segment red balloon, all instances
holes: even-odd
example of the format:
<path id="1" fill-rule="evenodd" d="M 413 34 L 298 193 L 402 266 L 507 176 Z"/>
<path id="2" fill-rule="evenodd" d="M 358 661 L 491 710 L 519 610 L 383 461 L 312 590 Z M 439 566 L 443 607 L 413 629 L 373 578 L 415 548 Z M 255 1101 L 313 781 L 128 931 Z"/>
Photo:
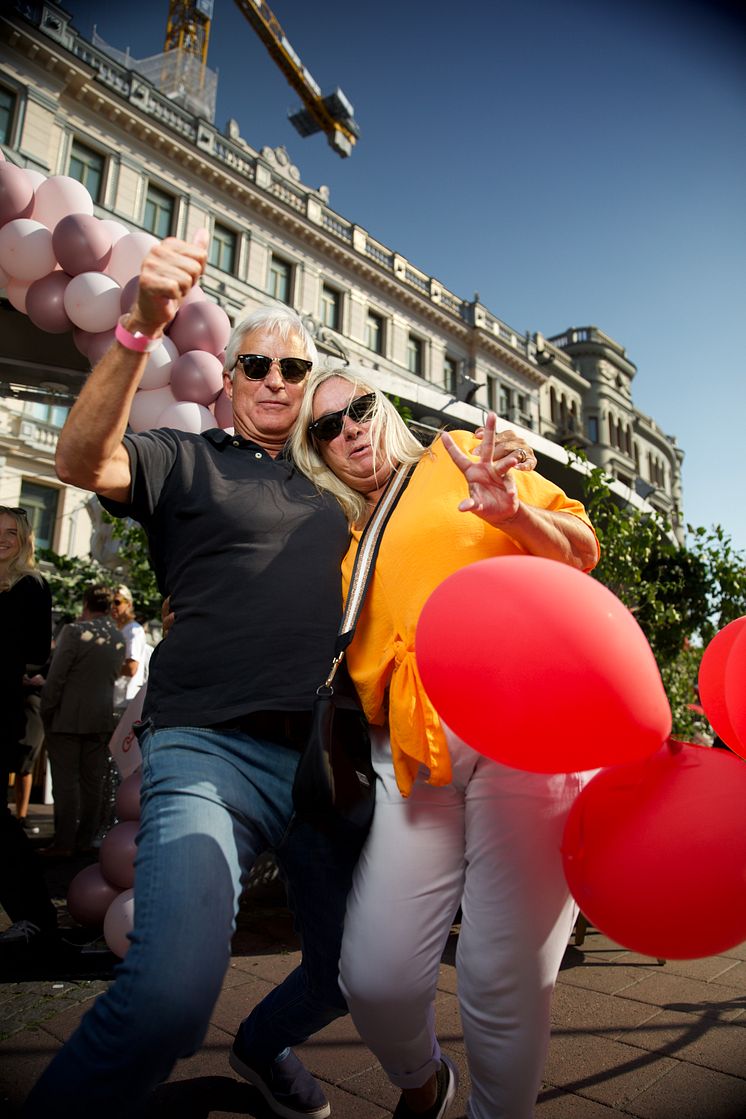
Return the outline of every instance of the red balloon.
<path id="1" fill-rule="evenodd" d="M 216 304 L 208 300 L 200 300 L 183 305 L 168 328 L 168 333 L 182 355 L 191 350 L 204 350 L 214 355 L 218 354 L 226 347 L 231 331 L 230 321 L 226 313 Z"/>
<path id="2" fill-rule="evenodd" d="M 106 913 L 103 926 L 104 939 L 110 950 L 121 958 L 125 956 L 129 948 L 130 943 L 128 935 L 132 930 L 134 922 L 134 892 L 131 888 L 121 893 L 113 900 Z"/>
<path id="3" fill-rule="evenodd" d="M 0 227 L 10 220 L 29 217 L 33 206 L 34 196 L 33 184 L 23 169 L 4 161 L 0 166 Z"/>
<path id="4" fill-rule="evenodd" d="M 123 780 L 118 787 L 115 800 L 115 813 L 118 820 L 123 821 L 132 821 L 139 820 L 140 814 L 140 804 L 141 772 L 139 767 Z"/>
<path id="5" fill-rule="evenodd" d="M 671 731 L 671 713 L 653 653 L 633 615 L 607 588 L 589 576 L 556 561 L 530 556 L 508 556 L 475 563 L 449 576 L 426 601 L 416 630 L 416 653 L 420 676 L 430 698 L 445 723 L 473 748 L 510 766 L 536 772 L 562 772 L 590 769 L 644 757 L 656 751 Z M 478 621 L 465 625 L 466 616 Z"/>
<path id="6" fill-rule="evenodd" d="M 78 873 L 70 883 L 66 900 L 69 913 L 78 923 L 87 926 L 101 925 L 109 906 L 120 891 L 103 877 L 98 864 L 88 866 Z"/>
<path id="7" fill-rule="evenodd" d="M 202 350 L 192 350 L 176 358 L 172 363 L 170 380 L 172 392 L 177 400 L 194 402 L 206 406 L 213 402 L 223 389 L 223 372 L 221 363 L 215 355 Z"/>
<path id="8" fill-rule="evenodd" d="M 73 213 L 62 218 L 54 228 L 52 238 L 53 247 L 56 257 L 62 268 L 72 276 L 89 271 L 99 272 L 105 268 L 111 255 L 112 245 L 112 235 L 94 215 Z"/>
<path id="9" fill-rule="evenodd" d="M 746 627 L 741 626 L 728 656 L 725 668 L 725 697 L 727 712 L 736 737 L 732 742 L 722 739 L 737 753 L 746 758 Z M 746 618 L 742 618 L 741 621 L 746 622 Z"/>
<path id="10" fill-rule="evenodd" d="M 126 889 L 134 885 L 135 874 L 134 863 L 136 851 L 136 838 L 139 828 L 139 821 L 124 821 L 115 825 L 106 835 L 101 843 L 99 857 L 102 874 L 111 884 L 122 889 Z"/>
<path id="11" fill-rule="evenodd" d="M 746 766 L 742 760 L 725 751 L 671 741 L 649 759 L 608 769 L 594 777 L 576 799 L 567 821 L 563 841 L 564 868 L 570 890 L 585 916 L 601 931 L 628 949 L 658 958 L 687 959 L 720 954 L 746 940 L 746 829 L 743 825 L 746 800 Z"/>
<path id="12" fill-rule="evenodd" d="M 736 640 L 746 629 L 746 616 L 737 619 L 727 625 L 717 633 L 707 646 L 701 660 L 698 678 L 700 701 L 711 725 L 717 734 L 727 746 L 737 750 L 740 737 L 731 721 L 725 691 L 726 666 Z"/>
<path id="13" fill-rule="evenodd" d="M 66 272 L 55 271 L 40 279 L 35 281 L 29 286 L 26 297 L 26 312 L 29 318 L 39 329 L 51 333 L 62 333 L 71 329 L 72 324 L 64 305 L 64 297 L 71 278 Z"/>

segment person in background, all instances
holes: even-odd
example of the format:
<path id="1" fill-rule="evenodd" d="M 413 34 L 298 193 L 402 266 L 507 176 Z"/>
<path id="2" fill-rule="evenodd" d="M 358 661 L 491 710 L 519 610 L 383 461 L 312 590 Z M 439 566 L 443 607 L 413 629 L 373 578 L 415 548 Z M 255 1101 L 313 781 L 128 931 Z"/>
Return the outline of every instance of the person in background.
<path id="1" fill-rule="evenodd" d="M 26 730 L 23 678 L 46 661 L 50 650 L 52 627 L 52 603 L 48 585 L 37 569 L 34 554 L 34 535 L 25 509 L 0 505 L 0 711 L 0 787 L 3 791 L 0 807 L 0 901 L 13 925 L 0 936 L 2 945 L 26 945 L 37 938 L 42 938 L 56 929 L 56 914 L 47 891 L 38 857 L 20 822 L 12 816 L 8 804 L 9 773 L 22 769 L 22 743 Z"/>
<path id="2" fill-rule="evenodd" d="M 119 718 L 130 701 L 138 692 L 147 678 L 147 671 L 151 650 L 147 642 L 144 627 L 136 620 L 132 594 L 127 586 L 121 584 L 116 588 L 112 601 L 112 616 L 121 633 L 125 643 L 125 655 L 121 672 L 115 683 L 114 696 L 114 709 Z"/>
<path id="3" fill-rule="evenodd" d="M 414 651 L 415 629 L 423 605 L 441 581 L 463 566 L 492 557 L 533 555 L 590 571 L 598 561 L 598 544 L 583 507 L 537 473 L 516 472 L 527 452 L 506 453 L 496 440 L 496 415 L 488 414 L 481 441 L 469 432 L 442 433 L 429 449 L 421 448 L 384 394 L 343 369 L 312 375 L 291 443 L 294 462 L 324 490 L 335 494 L 346 513 L 354 539 L 342 569 L 345 589 L 362 529 L 394 469 L 403 462 L 414 467 L 410 481 L 388 523 L 347 662 L 370 725 L 378 784 L 374 822 L 356 869 L 348 903 L 340 965 L 340 983 L 358 1031 L 402 1093 L 394 1119 L 442 1119 L 456 1093 L 456 1070 L 441 1053 L 434 1027 L 434 999 L 442 954 L 459 905 L 462 911 L 456 963 L 460 1008 L 471 1081 L 469 1119 L 531 1119 L 548 1045 L 551 994 L 576 914 L 562 869 L 560 842 L 566 817 L 586 778 L 580 774 L 539 774 L 512 769 L 474 751 L 441 723 L 420 682 Z M 495 634 L 495 656 L 510 657 L 510 635 Z M 479 626 L 479 609 L 464 603 L 464 625 Z M 500 711 L 495 710 L 495 737 L 500 736 Z"/>
<path id="4" fill-rule="evenodd" d="M 103 786 L 109 756 L 107 746 L 114 727 L 113 702 L 114 684 L 120 672 L 124 656 L 124 641 L 111 616 L 112 591 L 104 585 L 90 585 L 84 590 L 81 618 L 64 627 L 59 636 L 41 696 L 41 712 L 46 734 L 46 745 L 51 769 L 55 832 L 54 842 L 40 853 L 50 857 L 71 857 L 76 851 L 91 853 L 101 818 Z"/>
<path id="5" fill-rule="evenodd" d="M 38 834 L 40 829 L 28 820 L 28 814 L 33 784 L 33 773 L 41 752 L 44 740 L 44 731 L 40 708 L 41 691 L 48 669 L 49 661 L 31 675 L 23 674 L 25 727 L 24 735 L 21 742 L 14 787 L 15 797 L 16 817 L 29 834 Z"/>

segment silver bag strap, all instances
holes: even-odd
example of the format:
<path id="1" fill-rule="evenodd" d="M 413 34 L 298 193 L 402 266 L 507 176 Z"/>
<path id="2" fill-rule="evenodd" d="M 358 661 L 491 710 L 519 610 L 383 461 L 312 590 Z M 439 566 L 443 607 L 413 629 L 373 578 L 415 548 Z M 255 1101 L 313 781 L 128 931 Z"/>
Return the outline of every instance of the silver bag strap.
<path id="1" fill-rule="evenodd" d="M 384 529 L 400 497 L 409 481 L 413 469 L 412 465 L 400 465 L 390 478 L 362 534 L 355 559 L 345 608 L 335 644 L 335 656 L 324 687 L 330 687 L 335 674 L 354 635 L 357 622 L 374 568 Z"/>

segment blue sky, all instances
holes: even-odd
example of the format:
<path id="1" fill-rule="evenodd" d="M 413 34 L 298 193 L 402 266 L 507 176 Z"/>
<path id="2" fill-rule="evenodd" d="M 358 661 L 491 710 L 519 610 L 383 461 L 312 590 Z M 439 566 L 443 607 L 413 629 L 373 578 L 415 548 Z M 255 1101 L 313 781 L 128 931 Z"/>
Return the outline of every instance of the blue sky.
<path id="1" fill-rule="evenodd" d="M 596 325 L 622 344 L 639 370 L 632 387 L 635 404 L 677 439 L 684 453 L 684 516 L 693 525 L 721 524 L 739 549 L 746 550 L 743 448 L 746 411 L 746 27 L 733 4 L 712 0 L 477 0 L 464 4 L 435 4 L 430 0 L 379 0 L 375 5 L 328 0 L 272 0 L 272 8 L 289 40 L 325 93 L 340 85 L 353 105 L 362 135 L 350 159 L 340 160 L 321 135 L 302 140 L 286 119 L 300 104 L 233 0 L 215 0 L 208 64 L 219 71 L 217 126 L 234 117 L 252 147 L 284 145 L 308 186 L 329 185 L 331 206 L 466 299 L 478 292 L 484 305 L 516 329 L 556 334 L 571 326 Z M 105 6 L 92 0 L 66 0 L 79 32 L 90 36 L 93 25 L 110 44 L 144 58 L 163 49 L 168 0 Z"/>

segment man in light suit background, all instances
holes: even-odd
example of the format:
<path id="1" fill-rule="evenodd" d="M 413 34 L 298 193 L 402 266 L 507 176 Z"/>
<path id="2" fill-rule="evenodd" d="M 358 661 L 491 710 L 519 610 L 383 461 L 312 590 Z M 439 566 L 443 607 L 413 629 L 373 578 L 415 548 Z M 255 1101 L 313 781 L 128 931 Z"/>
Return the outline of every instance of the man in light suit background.
<path id="1" fill-rule="evenodd" d="M 89 853 L 101 819 L 103 790 L 108 757 L 107 744 L 114 728 L 113 702 L 114 684 L 122 669 L 125 653 L 124 639 L 111 616 L 113 592 L 103 585 L 89 585 L 84 592 L 81 618 L 62 628 L 41 697 L 41 711 L 46 733 L 46 745 L 51 769 L 55 832 L 54 843 L 40 853 L 50 856 L 71 857 L 76 851 Z"/>

